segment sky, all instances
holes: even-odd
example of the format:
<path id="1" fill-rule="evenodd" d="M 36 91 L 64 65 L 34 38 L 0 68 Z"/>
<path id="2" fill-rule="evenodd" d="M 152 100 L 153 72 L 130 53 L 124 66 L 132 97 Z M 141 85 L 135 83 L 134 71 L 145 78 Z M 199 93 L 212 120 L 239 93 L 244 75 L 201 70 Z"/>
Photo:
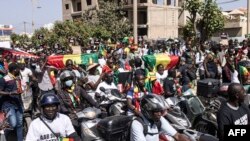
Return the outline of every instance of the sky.
<path id="1" fill-rule="evenodd" d="M 0 0 L 0 24 L 10 24 L 14 26 L 14 32 L 19 33 L 24 32 L 24 22 L 26 22 L 26 32 L 31 33 L 32 31 L 32 12 L 33 14 L 33 19 L 35 27 L 36 28 L 38 28 L 44 26 L 45 24 L 52 23 L 56 21 L 62 21 L 62 0 L 33 0 L 34 2 L 34 10 L 32 10 L 32 0 Z M 242 7 L 246 7 L 247 5 L 247 0 L 240 0 L 238 1 L 226 4 L 219 4 L 219 8 L 220 7 L 224 10 L 229 10 Z M 225 1 L 232 1 L 230 0 L 217 0 L 218 2 L 219 3 Z M 162 1 L 164 0 L 160 0 L 158 1 Z M 39 7 L 41 8 L 36 8 Z"/>

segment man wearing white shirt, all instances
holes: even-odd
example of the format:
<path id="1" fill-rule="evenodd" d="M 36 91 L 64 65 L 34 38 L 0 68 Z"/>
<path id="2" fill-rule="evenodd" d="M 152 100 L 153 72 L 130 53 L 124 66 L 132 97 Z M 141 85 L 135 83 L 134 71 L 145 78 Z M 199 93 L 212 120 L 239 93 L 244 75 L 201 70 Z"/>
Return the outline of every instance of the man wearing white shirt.
<path id="1" fill-rule="evenodd" d="M 113 89 L 117 89 L 117 88 L 113 81 L 114 78 L 112 73 L 107 73 L 106 75 L 105 73 L 104 80 L 104 81 L 99 84 L 96 90 L 96 94 L 98 95 L 101 94 L 102 91 L 99 89 L 102 87 L 106 89 L 106 90 Z"/>

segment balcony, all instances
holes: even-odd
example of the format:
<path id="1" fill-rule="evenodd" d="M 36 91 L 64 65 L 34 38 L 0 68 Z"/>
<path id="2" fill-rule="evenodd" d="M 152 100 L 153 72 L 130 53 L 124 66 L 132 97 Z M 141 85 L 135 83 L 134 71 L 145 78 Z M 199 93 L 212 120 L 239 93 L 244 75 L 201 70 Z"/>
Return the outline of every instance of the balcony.
<path id="1" fill-rule="evenodd" d="M 245 26 L 246 26 L 247 20 L 239 17 L 232 19 L 226 19 L 225 22 L 225 26 L 223 27 L 228 28 L 241 28 Z"/>
<path id="2" fill-rule="evenodd" d="M 72 12 L 71 14 L 72 18 L 74 16 L 81 16 L 82 15 L 82 11 L 78 11 L 76 12 Z"/>

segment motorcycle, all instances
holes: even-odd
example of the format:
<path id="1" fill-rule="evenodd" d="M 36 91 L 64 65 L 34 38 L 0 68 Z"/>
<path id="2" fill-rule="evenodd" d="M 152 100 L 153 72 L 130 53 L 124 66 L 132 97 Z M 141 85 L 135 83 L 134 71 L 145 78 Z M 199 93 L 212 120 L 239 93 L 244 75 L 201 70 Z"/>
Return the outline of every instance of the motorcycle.
<path id="1" fill-rule="evenodd" d="M 121 115 L 126 115 L 126 101 L 127 99 L 122 94 L 121 95 L 117 89 L 106 90 L 105 88 L 101 87 L 100 89 L 103 93 L 101 97 L 100 104 L 103 107 L 107 110 L 108 114 L 108 116 Z"/>
<path id="2" fill-rule="evenodd" d="M 219 139 L 214 136 L 207 134 L 205 134 L 201 132 L 189 129 L 184 129 L 181 127 L 177 125 L 172 125 L 178 132 L 185 135 L 192 141 L 219 141 Z"/>
<path id="3" fill-rule="evenodd" d="M 173 102 L 177 102 L 177 98 L 173 97 L 170 97 L 165 100 L 166 102 L 169 106 L 167 114 L 164 116 L 170 123 L 171 124 L 177 125 L 186 129 L 191 128 L 191 124 L 188 118 L 187 117 L 181 110 L 177 103 L 173 103 Z"/>
<path id="4" fill-rule="evenodd" d="M 22 97 L 23 105 L 24 109 L 23 120 L 23 129 L 24 137 L 25 137 L 28 131 L 29 126 L 33 118 L 32 116 L 33 116 L 32 114 L 33 110 L 33 106 L 32 108 L 33 102 L 32 104 L 33 98 L 32 91 L 33 90 L 29 89 L 27 90 L 21 95 Z"/>
<path id="5" fill-rule="evenodd" d="M 126 116 L 124 115 L 107 117 L 103 119 L 100 118 L 101 113 L 102 113 L 100 109 L 89 107 L 79 112 L 78 111 L 77 116 L 81 123 L 81 136 L 82 140 L 87 141 L 121 141 L 126 140 L 127 132 L 130 125 L 130 121 L 132 121 L 132 117 Z"/>
<path id="6" fill-rule="evenodd" d="M 200 132 L 207 133 L 212 135 L 216 135 L 217 133 L 217 125 L 216 120 L 212 120 L 211 118 L 213 117 L 217 118 L 216 117 L 211 111 L 211 108 L 205 108 L 205 107 L 197 96 L 194 95 L 191 89 L 190 89 L 183 93 L 183 94 L 181 97 L 177 96 L 171 97 L 166 100 L 166 102 L 171 104 L 175 106 L 178 106 L 181 110 L 184 113 L 191 123 L 192 127 L 192 129 L 194 129 Z M 182 123 L 178 121 L 177 121 L 175 122 Z M 186 120 L 181 120 L 184 121 Z"/>

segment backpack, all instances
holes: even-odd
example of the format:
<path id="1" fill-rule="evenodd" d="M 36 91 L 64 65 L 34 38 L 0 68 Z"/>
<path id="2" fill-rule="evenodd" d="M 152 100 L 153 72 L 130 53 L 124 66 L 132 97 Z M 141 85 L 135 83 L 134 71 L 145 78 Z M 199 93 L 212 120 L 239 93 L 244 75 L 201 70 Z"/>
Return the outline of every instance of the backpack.
<path id="1" fill-rule="evenodd" d="M 128 133 L 126 138 L 127 140 L 128 141 L 130 140 L 130 130 L 132 126 L 131 126 L 133 121 L 136 120 L 142 124 L 143 128 L 143 132 L 144 136 L 148 135 L 152 135 L 150 136 L 157 134 L 161 135 L 160 134 L 159 132 L 161 129 L 161 122 L 155 123 L 157 127 L 158 131 L 158 133 L 149 133 L 148 130 L 148 125 L 146 125 L 142 117 L 136 117 L 135 119 L 131 121 L 130 126 L 130 128 L 128 128 Z"/>
<path id="2" fill-rule="evenodd" d="M 143 130 L 144 136 L 148 135 L 152 135 L 150 136 L 157 134 L 155 133 L 149 133 L 148 130 L 148 125 L 146 125 L 142 117 L 137 117 L 135 120 L 139 121 L 142 125 L 143 126 Z M 158 133 L 159 135 L 159 131 L 161 130 L 161 122 L 156 122 L 158 123 L 155 123 L 157 127 L 158 131 L 157 135 Z"/>

